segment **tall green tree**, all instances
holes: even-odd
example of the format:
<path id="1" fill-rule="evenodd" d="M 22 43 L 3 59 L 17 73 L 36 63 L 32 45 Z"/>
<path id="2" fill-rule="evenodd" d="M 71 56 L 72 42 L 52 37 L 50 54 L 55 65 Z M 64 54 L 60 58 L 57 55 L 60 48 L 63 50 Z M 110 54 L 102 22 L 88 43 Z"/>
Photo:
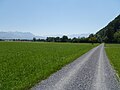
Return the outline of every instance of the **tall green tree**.
<path id="1" fill-rule="evenodd" d="M 68 36 L 66 36 L 64 35 L 61 39 L 62 42 L 68 42 Z"/>
<path id="2" fill-rule="evenodd" d="M 36 38 L 34 36 L 33 41 L 36 41 Z"/>
<path id="3" fill-rule="evenodd" d="M 55 42 L 60 42 L 61 41 L 60 37 L 55 37 Z"/>
<path id="4" fill-rule="evenodd" d="M 114 38 L 115 42 L 120 43 L 120 31 L 119 31 L 114 34 Z"/>
<path id="5" fill-rule="evenodd" d="M 89 40 L 93 45 L 96 41 L 97 43 L 97 39 L 94 34 L 90 34 L 89 36 Z"/>

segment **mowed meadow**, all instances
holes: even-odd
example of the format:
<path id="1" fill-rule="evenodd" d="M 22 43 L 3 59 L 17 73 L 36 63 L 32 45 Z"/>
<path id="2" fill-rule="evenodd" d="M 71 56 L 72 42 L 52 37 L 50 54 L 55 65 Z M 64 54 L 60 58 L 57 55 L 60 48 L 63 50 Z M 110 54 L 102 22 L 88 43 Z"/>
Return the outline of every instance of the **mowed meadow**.
<path id="1" fill-rule="evenodd" d="M 105 48 L 109 59 L 113 67 L 116 71 L 120 78 L 120 44 L 106 44 L 106 48 Z"/>
<path id="2" fill-rule="evenodd" d="M 98 45 L 85 44 L 67 43 L 50 43 L 24 42 L 0 42 L 0 90 L 12 90 L 27 89 L 34 85 L 38 82 L 46 78 L 52 74 L 53 73 L 60 69 L 65 65 L 71 62 L 91 49 Z"/>

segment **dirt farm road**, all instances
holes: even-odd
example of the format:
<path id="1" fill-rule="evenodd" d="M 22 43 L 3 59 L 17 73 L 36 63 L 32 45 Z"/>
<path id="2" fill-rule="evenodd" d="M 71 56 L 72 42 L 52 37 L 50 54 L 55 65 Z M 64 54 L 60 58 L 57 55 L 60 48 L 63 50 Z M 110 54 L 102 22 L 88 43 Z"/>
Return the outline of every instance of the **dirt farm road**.
<path id="1" fill-rule="evenodd" d="M 120 84 L 117 79 L 116 76 L 115 72 L 111 66 L 105 52 L 104 48 L 104 44 L 102 44 L 94 48 L 73 62 L 67 65 L 57 72 L 53 74 L 47 79 L 42 81 L 32 88 L 30 89 L 33 90 L 120 90 Z"/>

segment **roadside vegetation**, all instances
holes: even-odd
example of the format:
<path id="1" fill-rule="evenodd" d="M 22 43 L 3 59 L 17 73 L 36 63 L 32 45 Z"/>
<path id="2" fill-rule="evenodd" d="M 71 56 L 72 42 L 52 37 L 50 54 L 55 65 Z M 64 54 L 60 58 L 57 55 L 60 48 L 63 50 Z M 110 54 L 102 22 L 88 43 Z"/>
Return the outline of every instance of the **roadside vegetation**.
<path id="1" fill-rule="evenodd" d="M 12 90 L 27 89 L 34 85 L 38 82 L 46 78 L 51 74 L 55 72 L 61 68 L 65 65 L 71 62 L 94 47 L 98 45 L 94 44 L 96 45 L 89 44 L 65 43 L 47 43 L 29 42 L 0 42 L 0 90 Z"/>
<path id="2" fill-rule="evenodd" d="M 120 44 L 106 44 L 106 48 L 105 48 L 108 56 L 109 58 L 111 63 L 118 74 L 120 78 Z"/>

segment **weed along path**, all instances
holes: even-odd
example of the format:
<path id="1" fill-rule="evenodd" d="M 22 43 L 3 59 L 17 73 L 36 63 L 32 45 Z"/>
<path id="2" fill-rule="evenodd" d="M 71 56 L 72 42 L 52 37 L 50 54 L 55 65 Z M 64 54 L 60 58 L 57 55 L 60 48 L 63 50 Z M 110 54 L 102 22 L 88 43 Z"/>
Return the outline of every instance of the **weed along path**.
<path id="1" fill-rule="evenodd" d="M 48 79 L 42 81 L 32 88 L 30 89 L 33 90 L 120 90 L 120 86 L 118 81 L 116 77 L 115 71 L 112 68 L 106 55 L 104 48 L 104 44 L 102 44 L 98 46 L 91 50 L 87 53 L 82 56 L 73 62 L 68 65 L 67 65 L 57 72 L 49 77 Z"/>

